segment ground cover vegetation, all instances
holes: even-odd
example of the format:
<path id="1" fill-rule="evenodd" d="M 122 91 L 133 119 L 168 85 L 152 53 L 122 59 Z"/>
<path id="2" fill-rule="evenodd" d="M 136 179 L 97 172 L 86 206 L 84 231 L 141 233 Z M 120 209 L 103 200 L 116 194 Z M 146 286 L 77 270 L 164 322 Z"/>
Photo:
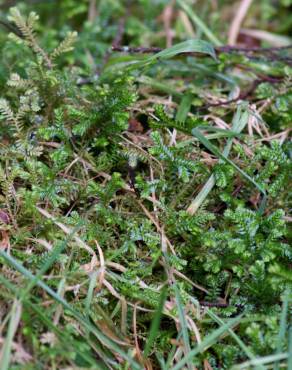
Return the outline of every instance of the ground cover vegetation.
<path id="1" fill-rule="evenodd" d="M 290 0 L 234 1 L 149 0 L 129 1 L 108 0 L 16 1 L 1 0 L 0 17 L 0 79 L 1 87 L 0 110 L 0 263 L 1 267 L 0 312 L 0 368 L 4 370 L 33 369 L 262 369 L 292 369 L 291 285 L 292 281 L 291 184 L 292 29 Z"/>

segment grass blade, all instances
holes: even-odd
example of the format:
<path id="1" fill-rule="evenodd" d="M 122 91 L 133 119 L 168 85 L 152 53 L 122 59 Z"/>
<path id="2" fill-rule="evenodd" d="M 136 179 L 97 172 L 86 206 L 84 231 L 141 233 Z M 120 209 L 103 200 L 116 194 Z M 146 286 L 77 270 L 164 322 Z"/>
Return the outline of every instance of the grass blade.
<path id="1" fill-rule="evenodd" d="M 18 300 L 14 300 L 11 310 L 11 314 L 8 328 L 7 333 L 0 356 L 1 370 L 9 370 L 10 361 L 12 348 L 13 340 L 15 334 L 20 321 L 22 308 L 21 304 Z"/>
<path id="2" fill-rule="evenodd" d="M 24 308 L 29 308 L 33 310 L 41 321 L 46 325 L 49 330 L 57 335 L 60 342 L 64 346 L 64 350 L 69 351 L 73 348 L 80 357 L 89 363 L 93 366 L 96 366 L 96 359 L 89 355 L 85 352 L 79 349 L 79 345 L 77 345 L 71 335 L 65 331 L 58 328 L 48 317 L 36 304 L 32 303 L 28 297 L 24 297 L 23 304 Z M 18 294 L 19 290 L 17 286 L 13 284 L 2 276 L 0 274 L 0 281 L 5 287 L 16 295 Z M 103 358 L 103 354 L 101 350 L 97 349 L 97 345 L 95 343 L 94 348 L 95 352 L 99 354 L 100 358 Z"/>
<path id="3" fill-rule="evenodd" d="M 239 316 L 231 320 L 227 323 L 223 325 L 219 328 L 214 331 L 209 335 L 197 346 L 193 349 L 182 359 L 170 370 L 178 370 L 182 369 L 187 362 L 193 358 L 198 354 L 203 352 L 212 345 L 213 345 L 220 336 L 225 333 L 228 332 L 228 329 L 235 325 L 239 323 L 242 317 L 242 315 Z"/>
<path id="4" fill-rule="evenodd" d="M 289 303 L 289 292 L 286 292 L 285 296 L 284 294 L 282 309 L 280 321 L 280 327 L 278 336 L 277 341 L 277 345 L 276 349 L 275 354 L 277 354 L 281 353 L 283 349 L 283 345 L 285 340 L 285 336 L 287 327 L 287 322 Z M 279 370 L 279 363 L 277 360 L 274 365 L 274 366 L 273 370 Z"/>
<path id="5" fill-rule="evenodd" d="M 65 249 L 68 243 L 73 238 L 75 233 L 76 233 L 80 226 L 81 225 L 77 225 L 72 231 L 59 246 L 54 249 L 50 255 L 45 261 L 35 276 L 34 280 L 31 280 L 28 285 L 22 292 L 19 299 L 23 301 L 23 297 L 27 296 L 29 292 L 37 283 L 38 279 L 42 277 L 54 263 Z"/>
<path id="6" fill-rule="evenodd" d="M 179 54 L 186 53 L 201 53 L 206 54 L 210 56 L 216 60 L 216 54 L 214 49 L 212 45 L 204 40 L 192 39 L 176 44 L 173 46 L 165 49 L 160 52 L 153 55 L 145 61 L 151 62 L 153 61 L 169 59 Z"/>
<path id="7" fill-rule="evenodd" d="M 88 315 L 89 315 L 91 302 L 93 298 L 94 288 L 96 287 L 97 283 L 97 278 L 99 274 L 99 272 L 100 271 L 97 270 L 93 271 L 90 277 L 89 284 L 89 286 L 87 294 L 85 301 L 85 310 L 87 314 Z"/>
<path id="8" fill-rule="evenodd" d="M 191 20 L 202 32 L 209 40 L 211 42 L 216 46 L 221 46 L 222 44 L 221 42 L 213 33 L 207 26 L 194 12 L 188 4 L 183 0 L 177 0 L 177 2 L 179 6 L 188 16 Z"/>
<path id="9" fill-rule="evenodd" d="M 234 332 L 231 328 L 227 329 L 227 330 L 230 335 L 230 336 L 234 338 L 241 348 L 250 359 L 254 359 L 255 357 L 251 351 L 249 349 Z M 217 315 L 207 308 L 206 310 L 205 308 L 206 313 L 216 322 L 220 325 L 224 325 L 225 324 L 223 320 L 218 317 Z"/>
<path id="10" fill-rule="evenodd" d="M 183 123 L 186 119 L 188 114 L 189 113 L 192 101 L 192 96 L 188 94 L 182 98 L 182 99 L 177 112 L 176 117 L 176 121 Z"/>
<path id="11" fill-rule="evenodd" d="M 196 127 L 198 128 L 198 129 L 207 131 L 208 132 L 213 132 L 222 134 L 222 137 L 228 137 L 232 138 L 235 137 L 239 137 L 244 136 L 234 130 L 232 130 L 222 129 L 218 128 L 207 125 L 201 125 Z"/>
<path id="12" fill-rule="evenodd" d="M 288 353 L 282 353 L 278 354 L 266 356 L 259 358 L 254 359 L 232 367 L 231 370 L 237 370 L 250 369 L 251 366 L 255 366 L 273 363 L 273 362 L 277 361 L 281 361 L 287 359 L 288 357 Z"/>
<path id="13" fill-rule="evenodd" d="M 182 305 L 180 293 L 176 283 L 173 280 L 173 285 L 175 294 L 176 304 L 178 311 L 179 320 L 181 325 L 181 329 L 183 340 L 185 346 L 186 352 L 186 356 L 190 353 L 191 349 L 188 331 L 183 304 Z M 188 360 L 186 363 L 188 364 Z M 191 368 L 190 364 L 189 367 Z"/>
<path id="14" fill-rule="evenodd" d="M 115 343 L 100 331 L 88 320 L 81 314 L 70 305 L 66 300 L 61 297 L 53 290 L 46 284 L 41 280 L 37 277 L 37 285 L 46 291 L 52 298 L 59 303 L 73 315 L 76 320 L 80 322 L 83 326 L 83 327 L 96 336 L 97 339 L 107 347 L 121 355 L 121 357 L 128 361 L 132 365 L 133 369 L 141 370 L 141 366 L 137 363 Z M 0 250 L 0 256 L 2 256 L 6 262 L 31 281 L 35 281 L 36 277 L 20 263 L 13 257 L 2 250 Z"/>
<path id="15" fill-rule="evenodd" d="M 199 193 L 188 208 L 187 210 L 190 214 L 194 214 L 204 201 L 215 185 L 215 176 L 212 174 Z M 248 120 L 248 113 L 246 110 L 242 112 L 243 107 L 239 106 L 234 116 L 232 126 L 232 132 L 240 134 L 246 125 Z M 227 158 L 229 154 L 232 146 L 232 139 L 229 139 L 223 151 L 223 155 Z M 205 137 L 206 141 L 208 139 Z M 220 161 L 222 164 L 222 159 Z"/>
<path id="16" fill-rule="evenodd" d="M 264 189 L 252 178 L 246 173 L 237 166 L 236 164 L 223 154 L 207 139 L 205 137 L 198 129 L 194 128 L 193 130 L 192 128 L 192 134 L 199 139 L 202 144 L 215 155 L 232 166 L 234 168 L 246 179 L 251 183 L 263 194 L 263 198 L 261 204 L 259 208 L 259 213 L 262 214 L 264 210 L 266 202 L 266 193 Z"/>
<path id="17" fill-rule="evenodd" d="M 208 55 L 217 61 L 216 52 L 212 45 L 206 41 L 197 39 L 192 39 L 176 44 L 171 47 L 165 49 L 158 53 L 154 54 L 149 57 L 136 61 L 125 62 L 123 65 L 119 65 L 119 69 L 125 68 L 130 71 L 139 68 L 145 67 L 152 64 L 160 61 L 169 59 L 181 54 L 186 53 L 200 53 Z"/>
<path id="18" fill-rule="evenodd" d="M 288 370 L 292 370 L 292 325 L 290 325 L 289 330 L 288 337 L 289 335 L 288 354 L 288 364 L 287 368 Z"/>
<path id="19" fill-rule="evenodd" d="M 166 272 L 169 277 L 171 276 L 171 280 L 175 295 L 176 306 L 178 311 L 178 316 L 181 328 L 181 332 L 184 345 L 184 349 L 185 357 L 187 357 L 191 350 L 187 324 L 183 305 L 178 287 L 174 278 L 170 272 L 170 265 L 168 255 L 166 251 L 165 252 L 164 247 L 162 244 L 164 258 L 165 260 L 165 268 Z M 188 359 L 185 363 L 186 363 L 188 368 L 192 370 L 192 366 Z"/>
<path id="20" fill-rule="evenodd" d="M 153 344 L 157 335 L 159 329 L 164 306 L 167 296 L 167 288 L 168 287 L 164 286 L 161 292 L 157 309 L 155 313 L 154 312 L 154 317 L 151 323 L 147 342 L 144 351 L 144 356 L 147 358 L 151 350 Z"/>
<path id="21" fill-rule="evenodd" d="M 230 328 L 227 330 L 230 335 L 237 343 L 246 355 L 248 357 L 252 360 L 256 359 L 255 355 L 251 352 L 249 348 L 248 348 L 234 331 Z M 207 314 L 216 322 L 220 325 L 224 325 L 224 321 L 217 316 L 217 315 L 207 308 L 206 311 Z M 258 365 L 256 369 L 260 370 L 264 370 L 267 368 L 262 365 Z"/>

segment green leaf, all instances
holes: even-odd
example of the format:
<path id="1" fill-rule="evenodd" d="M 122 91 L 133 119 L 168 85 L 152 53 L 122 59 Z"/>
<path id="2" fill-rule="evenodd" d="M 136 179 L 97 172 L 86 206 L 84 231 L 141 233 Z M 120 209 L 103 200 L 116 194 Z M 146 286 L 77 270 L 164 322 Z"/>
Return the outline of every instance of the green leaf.
<path id="1" fill-rule="evenodd" d="M 160 325 L 160 323 L 164 307 L 165 302 L 167 297 L 167 288 L 168 287 L 164 286 L 161 292 L 159 300 L 158 306 L 154 315 L 154 317 L 151 323 L 147 342 L 143 353 L 145 358 L 148 356 L 151 350 L 153 344 L 157 335 Z"/>
<path id="2" fill-rule="evenodd" d="M 289 331 L 288 336 L 289 334 L 289 338 L 288 355 L 288 370 L 292 370 L 292 326 L 290 325 Z"/>
<path id="3" fill-rule="evenodd" d="M 177 2 L 181 9 L 188 15 L 191 20 L 212 43 L 217 46 L 221 46 L 222 44 L 221 42 L 214 34 L 204 22 L 195 13 L 189 5 L 183 0 L 177 0 Z"/>
<path id="4" fill-rule="evenodd" d="M 236 325 L 241 321 L 242 317 L 242 315 L 239 316 L 231 320 L 214 331 L 210 334 L 197 346 L 193 349 L 182 359 L 170 370 L 179 370 L 183 368 L 185 364 L 193 358 L 200 353 L 204 352 L 207 348 L 214 344 L 218 338 L 229 330 L 232 326 Z"/>
<path id="5" fill-rule="evenodd" d="M 10 314 L 10 319 L 8 328 L 5 340 L 4 341 L 2 350 L 0 355 L 1 369 L 2 370 L 9 370 L 13 340 L 14 337 L 18 326 L 20 321 L 22 307 L 20 302 L 19 301 L 15 299 L 12 306 Z"/>
<path id="6" fill-rule="evenodd" d="M 180 54 L 187 53 L 200 53 L 208 55 L 217 61 L 216 54 L 215 50 L 211 44 L 203 40 L 197 39 L 191 39 L 180 43 L 179 43 L 169 48 L 164 49 L 162 51 L 142 60 L 136 61 L 131 61 L 123 63 L 118 65 L 118 69 L 126 68 L 128 71 L 133 70 L 147 66 L 160 61 L 172 58 Z M 113 71 L 115 68 L 113 65 Z"/>
<path id="7" fill-rule="evenodd" d="M 98 340 L 113 351 L 118 353 L 122 357 L 129 362 L 134 369 L 141 370 L 140 365 L 135 361 L 114 342 L 104 334 L 78 311 L 63 298 L 39 278 L 33 274 L 28 270 L 18 261 L 13 257 L 2 250 L 0 250 L 0 256 L 3 257 L 6 262 L 13 267 L 19 272 L 25 276 L 28 280 L 34 284 L 37 282 L 37 285 L 43 289 L 57 302 L 62 305 L 64 309 L 68 310 L 73 316 L 83 327 L 94 335 L 95 335 Z"/>
<path id="8" fill-rule="evenodd" d="M 94 367 L 97 364 L 96 359 L 89 355 L 85 352 L 80 349 L 79 345 L 66 330 L 60 329 L 55 325 L 48 314 L 48 312 L 39 308 L 38 305 L 31 302 L 32 298 L 33 300 L 38 301 L 35 297 L 31 298 L 28 294 L 23 300 L 23 304 L 24 308 L 29 308 L 33 310 L 37 315 L 39 320 L 43 322 L 51 332 L 53 332 L 57 335 L 61 345 L 65 351 L 71 351 L 74 347 L 74 352 Z M 19 292 L 19 287 L 12 283 L 6 279 L 0 273 L 0 281 L 3 285 L 17 296 Z M 94 343 L 94 350 L 99 354 L 101 358 L 105 357 L 102 351 L 99 347 L 97 343 Z"/>
<path id="9" fill-rule="evenodd" d="M 257 188 L 263 195 L 263 199 L 260 206 L 259 211 L 260 215 L 261 214 L 263 213 L 266 202 L 266 193 L 264 189 L 252 178 L 245 172 L 241 169 L 232 161 L 223 154 L 197 129 L 195 128 L 193 129 L 192 130 L 192 134 L 199 139 L 201 143 L 209 150 L 214 154 L 224 161 L 231 165 L 233 167 L 245 178 Z"/>
<path id="10" fill-rule="evenodd" d="M 209 43 L 203 40 L 195 39 L 191 39 L 177 44 L 149 57 L 147 61 L 152 61 L 160 59 L 160 60 L 169 59 L 179 54 L 186 53 L 190 53 L 190 52 L 207 54 L 216 60 L 216 54 L 214 49 L 212 45 Z"/>
<path id="11" fill-rule="evenodd" d="M 283 300 L 282 310 L 280 322 L 280 327 L 278 336 L 277 341 L 277 345 L 275 354 L 278 354 L 282 352 L 283 348 L 282 348 L 285 341 L 285 336 L 287 327 L 287 323 L 289 307 L 289 303 L 290 299 L 289 295 L 289 291 L 286 291 Z M 279 368 L 279 363 L 277 360 L 274 365 L 274 366 L 273 370 L 278 370 Z"/>
<path id="12" fill-rule="evenodd" d="M 173 282 L 173 286 L 175 294 L 176 304 L 178 312 L 179 321 L 181 326 L 181 330 L 183 339 L 186 356 L 190 353 L 191 350 L 187 324 L 186 319 L 185 311 L 182 302 L 179 289 L 176 282 L 174 280 Z M 188 358 L 186 362 L 189 368 L 192 368 Z"/>
<path id="13" fill-rule="evenodd" d="M 246 109 L 243 110 L 243 106 L 239 105 L 232 121 L 232 130 L 222 130 L 231 133 L 230 138 L 224 148 L 223 153 L 224 157 L 228 157 L 231 150 L 232 145 L 233 141 L 232 138 L 232 134 L 235 133 L 239 135 L 246 125 L 248 121 L 248 117 L 249 115 Z M 193 215 L 202 204 L 215 185 L 215 177 L 213 173 L 203 187 L 199 193 L 188 208 L 188 212 Z M 199 129 L 203 128 L 200 125 Z M 216 128 L 212 129 L 221 130 Z M 208 138 L 205 136 L 206 140 Z"/>
<path id="14" fill-rule="evenodd" d="M 186 119 L 188 114 L 191 107 L 192 100 L 192 96 L 188 94 L 183 97 L 179 106 L 178 109 L 176 116 L 176 121 L 183 123 Z"/>
<path id="15" fill-rule="evenodd" d="M 236 370 L 251 369 L 251 366 L 255 366 L 273 363 L 273 362 L 277 361 L 281 361 L 287 359 L 288 357 L 288 353 L 281 353 L 279 354 L 266 356 L 254 359 L 232 367 L 231 370 Z M 288 367 L 283 367 L 286 368 Z"/>
<path id="16" fill-rule="evenodd" d="M 252 360 L 254 360 L 256 357 L 253 353 L 243 342 L 235 332 L 230 328 L 229 327 L 228 332 L 232 338 L 236 341 L 240 348 L 245 352 L 246 356 L 250 358 Z M 215 322 L 216 322 L 220 325 L 224 325 L 224 321 L 209 309 L 207 307 L 206 312 Z M 260 370 L 264 370 L 267 368 L 262 365 L 258 365 L 256 369 Z"/>

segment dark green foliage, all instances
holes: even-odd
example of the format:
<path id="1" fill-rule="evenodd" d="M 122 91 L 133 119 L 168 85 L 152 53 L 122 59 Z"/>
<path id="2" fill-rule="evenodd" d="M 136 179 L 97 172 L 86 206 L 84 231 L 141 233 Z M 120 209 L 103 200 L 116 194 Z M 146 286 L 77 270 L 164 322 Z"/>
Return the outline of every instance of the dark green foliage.
<path id="1" fill-rule="evenodd" d="M 289 125 L 291 121 L 291 69 L 287 52 L 282 51 L 276 63 L 272 53 L 262 57 L 233 53 L 219 53 L 217 61 L 203 55 L 197 56 L 176 55 L 168 60 L 152 59 L 152 64 L 143 56 L 112 55 L 107 51 L 123 24 L 123 40 L 133 46 L 148 45 L 164 46 L 159 33 L 165 31 L 160 13 L 169 5 L 167 1 L 97 1 L 94 12 L 87 1 L 66 0 L 58 3 L 58 11 L 48 2 L 32 5 L 28 2 L 10 10 L 10 21 L 21 32 L 6 39 L 0 32 L 0 47 L 7 60 L 0 67 L 1 96 L 0 103 L 0 220 L 1 306 L 3 357 L 4 369 L 55 369 L 76 368 L 121 369 L 172 369 L 200 344 L 204 345 L 187 366 L 199 369 L 231 369 L 234 365 L 263 356 L 288 354 L 288 327 L 291 323 L 285 308 L 291 303 L 292 236 L 291 231 L 291 144 L 289 140 Z M 208 27 L 216 18 L 216 12 L 208 14 L 210 4 L 199 2 L 206 24 L 195 27 L 196 34 L 209 39 Z M 190 29 L 185 28 L 185 19 L 177 8 L 173 16 L 176 44 L 185 40 Z M 221 100 L 230 100 L 240 91 L 245 91 L 253 78 L 264 78 L 247 97 L 250 101 L 220 105 Z M 216 155 L 199 138 L 191 134 L 195 128 L 222 153 L 229 146 L 228 163 Z M 259 23 L 264 26 L 278 7 L 264 0 L 259 7 L 262 11 Z M 194 214 L 188 208 L 207 183 L 211 186 Z M 247 121 L 237 132 L 233 119 L 239 111 L 246 113 Z M 265 210 L 260 214 L 260 187 L 268 196 Z M 27 12 L 36 6 L 42 18 L 47 18 L 49 23 L 37 24 L 38 15 Z M 288 2 L 281 1 L 279 13 L 282 18 Z M 216 21 L 213 30 L 226 29 Z M 265 108 L 263 99 L 272 99 Z M 131 63 L 141 60 L 135 69 Z M 133 121 L 139 129 L 130 128 Z M 286 355 L 280 365 L 286 366 Z M 15 334 L 11 322 L 16 322 Z M 147 359 L 142 354 L 147 347 Z M 264 369 L 250 365 L 250 369 Z"/>

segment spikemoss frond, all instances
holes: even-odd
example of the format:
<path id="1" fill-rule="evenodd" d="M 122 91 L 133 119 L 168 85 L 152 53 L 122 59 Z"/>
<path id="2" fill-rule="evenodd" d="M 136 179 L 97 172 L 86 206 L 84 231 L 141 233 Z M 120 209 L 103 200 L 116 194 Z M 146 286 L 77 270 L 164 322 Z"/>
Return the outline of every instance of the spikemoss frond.
<path id="1" fill-rule="evenodd" d="M 32 86 L 33 82 L 32 81 L 21 78 L 19 74 L 17 73 L 12 73 L 10 76 L 9 80 L 7 81 L 7 85 L 11 87 L 14 87 L 18 89 L 27 89 Z"/>
<path id="2" fill-rule="evenodd" d="M 30 12 L 29 16 L 26 18 L 22 15 L 17 7 L 12 7 L 10 10 L 10 15 L 9 20 L 15 23 L 15 24 L 21 32 L 26 43 L 34 52 L 37 55 L 44 61 L 48 68 L 52 68 L 52 63 L 46 52 L 41 48 L 36 39 L 35 34 L 35 30 L 34 30 L 36 23 L 39 18 L 35 12 Z"/>
<path id="3" fill-rule="evenodd" d="M 12 122 L 13 122 L 14 124 L 15 120 L 14 114 L 7 100 L 2 98 L 0 100 L 0 111 L 2 115 L 7 121 Z"/>
<path id="4" fill-rule="evenodd" d="M 54 51 L 50 54 L 50 58 L 53 60 L 62 54 L 70 51 L 73 50 L 73 44 L 76 42 L 78 34 L 74 31 L 75 32 L 68 32 L 65 38 Z"/>

